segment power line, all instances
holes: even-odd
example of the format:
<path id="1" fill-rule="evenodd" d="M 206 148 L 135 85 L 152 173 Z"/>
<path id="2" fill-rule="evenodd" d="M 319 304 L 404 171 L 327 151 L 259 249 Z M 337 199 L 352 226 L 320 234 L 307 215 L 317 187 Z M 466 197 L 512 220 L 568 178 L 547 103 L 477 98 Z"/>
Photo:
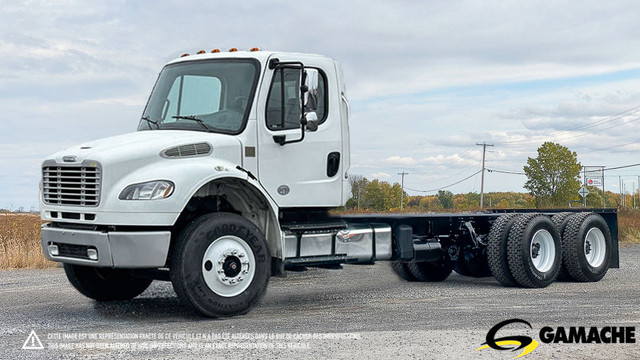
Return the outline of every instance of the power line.
<path id="1" fill-rule="evenodd" d="M 635 163 L 637 164 L 633 164 L 621 166 L 608 168 L 602 169 L 605 171 L 620 169 L 625 168 L 631 167 L 640 166 L 640 163 Z"/>
<path id="2" fill-rule="evenodd" d="M 485 169 L 489 172 L 492 172 L 508 174 L 521 175 L 527 175 L 523 172 L 511 171 L 503 170 L 489 169 Z M 614 167 L 606 168 L 603 169 L 603 171 L 608 171 L 627 168 L 631 167 L 640 166 L 640 163 L 635 163 L 637 164 L 632 164 Z"/>
<path id="3" fill-rule="evenodd" d="M 487 169 L 488 172 L 493 172 L 507 174 L 522 175 L 526 175 L 524 172 L 508 171 L 492 169 Z"/>
<path id="4" fill-rule="evenodd" d="M 553 135 L 547 137 L 545 141 L 563 141 L 576 138 L 592 135 L 607 130 L 625 125 L 638 121 L 640 121 L 640 117 L 636 118 L 628 121 L 621 124 L 614 125 L 596 130 L 590 131 L 583 133 L 579 133 L 572 136 L 567 136 L 563 135 L 559 136 Z M 539 143 L 539 140 L 529 140 L 527 141 L 515 141 L 511 142 L 497 143 L 499 145 L 508 144 L 512 144 L 512 146 L 526 146 Z M 516 142 L 519 145 L 515 145 Z"/>
<path id="5" fill-rule="evenodd" d="M 587 134 L 579 134 L 569 137 L 562 138 L 562 140 L 565 140 L 574 138 L 582 136 L 590 135 L 607 130 L 625 125 L 640 120 L 640 117 L 638 117 L 634 119 L 621 124 L 614 125 L 596 130 L 587 132 Z"/>
<path id="6" fill-rule="evenodd" d="M 478 171 L 458 181 L 448 185 L 441 187 L 433 189 L 427 190 L 422 190 L 410 188 L 407 187 L 406 189 L 411 191 L 424 193 L 433 192 L 445 189 L 453 186 L 463 182 L 473 177 L 482 172 L 482 170 L 478 170 Z M 505 174 L 518 175 L 526 175 L 524 172 L 510 171 L 491 169 L 485 169 L 489 172 L 493 172 Z M 640 162 L 635 164 L 632 164 L 614 167 L 608 168 L 604 168 L 603 171 L 607 171 L 620 169 L 638 166 L 640 166 Z M 400 175 L 402 173 L 397 173 Z"/>
<path id="7" fill-rule="evenodd" d="M 633 144 L 638 143 L 638 141 L 633 141 L 631 142 L 619 145 L 609 147 L 598 149 L 593 150 L 586 152 L 580 153 L 580 155 L 596 152 L 601 151 L 622 147 Z"/>
<path id="8" fill-rule="evenodd" d="M 636 113 L 640 111 L 640 105 L 635 107 L 627 110 L 617 114 L 609 116 L 604 119 L 593 122 L 594 123 L 579 126 L 572 129 L 563 130 L 560 132 L 569 132 L 581 129 L 589 128 L 600 125 L 604 123 L 613 121 Z M 631 113 L 621 116 L 629 111 Z"/>
<path id="9" fill-rule="evenodd" d="M 462 174 L 467 173 L 471 170 L 477 168 L 477 166 L 475 165 L 471 165 L 454 172 L 449 175 L 442 177 L 438 177 L 437 182 L 444 182 L 444 180 L 452 178 L 455 178 Z M 429 175 L 433 176 L 433 171 L 429 172 L 430 173 L 418 172 L 415 171 L 411 173 L 415 175 L 416 174 Z"/>
<path id="10" fill-rule="evenodd" d="M 493 166 L 488 167 L 492 170 L 512 172 L 519 172 L 519 170 L 514 170 L 501 168 Z"/>
<path id="11" fill-rule="evenodd" d="M 635 114 L 640 112 L 640 106 L 637 106 L 617 114 L 609 116 L 604 119 L 593 122 L 589 124 L 582 125 L 571 129 L 559 131 L 548 136 L 554 140 L 564 140 L 599 132 L 640 120 L 640 117 L 622 124 L 618 124 L 613 126 L 587 132 L 587 134 L 579 134 L 575 136 L 563 138 L 563 136 L 577 130 L 591 128 L 597 126 Z M 497 142 L 498 145 L 517 144 L 526 145 L 536 143 L 539 141 L 528 140 L 530 141 L 511 141 Z"/>
<path id="12" fill-rule="evenodd" d="M 461 180 L 456 182 L 449 185 L 434 189 L 428 190 L 420 190 L 408 188 L 407 189 L 412 191 L 419 192 L 427 193 L 428 192 L 432 192 L 445 189 L 446 188 L 456 185 L 473 177 L 481 172 L 483 170 L 478 170 L 478 171 L 471 175 Z"/>

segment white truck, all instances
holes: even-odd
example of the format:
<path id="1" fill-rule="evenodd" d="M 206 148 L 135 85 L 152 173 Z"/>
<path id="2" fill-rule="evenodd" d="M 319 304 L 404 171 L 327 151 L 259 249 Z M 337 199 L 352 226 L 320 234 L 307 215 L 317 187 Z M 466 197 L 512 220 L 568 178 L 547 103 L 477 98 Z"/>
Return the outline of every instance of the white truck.
<path id="1" fill-rule="evenodd" d="M 340 64 L 332 59 L 315 55 L 254 50 L 204 51 L 174 59 L 161 70 L 136 132 L 89 142 L 52 155 L 43 162 L 40 203 L 43 224 L 41 242 L 46 258 L 63 263 L 69 282 L 82 294 L 97 301 L 128 300 L 142 293 L 153 280 L 170 280 L 181 301 L 205 316 L 220 317 L 246 313 L 262 299 L 271 276 L 285 276 L 285 268 L 366 263 L 387 259 L 399 276 L 408 281 L 443 281 L 453 271 L 474 277 L 493 276 L 505 286 L 546 287 L 558 278 L 584 282 L 600 280 L 610 267 L 618 267 L 617 213 L 611 209 L 584 211 L 497 211 L 468 214 L 394 214 L 330 216 L 329 210 L 343 205 L 350 196 L 348 172 L 350 164 L 349 109 Z"/>

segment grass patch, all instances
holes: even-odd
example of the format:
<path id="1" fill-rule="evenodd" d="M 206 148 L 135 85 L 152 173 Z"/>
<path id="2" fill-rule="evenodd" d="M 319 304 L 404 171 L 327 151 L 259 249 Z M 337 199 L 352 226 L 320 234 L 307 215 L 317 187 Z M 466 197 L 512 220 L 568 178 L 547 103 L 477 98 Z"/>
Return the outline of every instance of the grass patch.
<path id="1" fill-rule="evenodd" d="M 640 210 L 622 210 L 618 212 L 618 218 L 619 238 L 620 242 L 631 243 L 640 243 Z"/>
<path id="2" fill-rule="evenodd" d="M 48 260 L 44 257 L 40 242 L 40 231 L 42 222 L 39 216 L 31 214 L 0 213 L 0 269 L 25 268 L 45 268 L 57 266 L 56 264 Z"/>

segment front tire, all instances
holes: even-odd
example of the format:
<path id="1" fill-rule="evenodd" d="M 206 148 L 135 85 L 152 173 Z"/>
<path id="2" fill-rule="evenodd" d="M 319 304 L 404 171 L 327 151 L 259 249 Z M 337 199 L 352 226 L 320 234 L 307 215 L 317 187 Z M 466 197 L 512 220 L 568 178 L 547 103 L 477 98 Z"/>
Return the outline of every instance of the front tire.
<path id="1" fill-rule="evenodd" d="M 271 256 L 264 235 L 253 223 L 240 215 L 225 213 L 206 214 L 196 219 L 182 231 L 176 242 L 171 261 L 170 274 L 171 281 L 178 296 L 185 304 L 201 314 L 211 317 L 222 317 L 238 315 L 246 313 L 261 300 L 265 293 L 270 276 L 270 268 Z"/>
<path id="2" fill-rule="evenodd" d="M 152 281 L 151 279 L 136 277 L 132 276 L 131 271 L 124 269 L 101 268 L 69 264 L 65 263 L 63 266 L 67 277 L 69 281 L 80 293 L 89 298 L 99 301 L 116 301 L 129 300 L 139 295 L 147 289 Z"/>

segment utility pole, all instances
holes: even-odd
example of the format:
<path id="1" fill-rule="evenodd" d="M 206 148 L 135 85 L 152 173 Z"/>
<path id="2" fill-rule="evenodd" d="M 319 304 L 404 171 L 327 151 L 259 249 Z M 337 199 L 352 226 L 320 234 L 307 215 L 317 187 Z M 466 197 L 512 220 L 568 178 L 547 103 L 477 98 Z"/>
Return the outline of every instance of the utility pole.
<path id="1" fill-rule="evenodd" d="M 606 208 L 607 206 L 607 202 L 605 190 L 605 174 L 604 169 L 605 167 L 603 165 L 602 170 L 602 185 L 603 203 L 603 208 Z"/>
<path id="2" fill-rule="evenodd" d="M 480 207 L 482 210 L 484 204 L 483 203 L 484 182 L 485 168 L 485 161 L 486 147 L 489 146 L 495 146 L 492 144 L 486 144 L 486 142 L 482 142 L 484 143 L 476 143 L 476 145 L 484 147 L 483 148 L 482 164 L 481 181 L 481 186 L 480 203 Z"/>
<path id="3" fill-rule="evenodd" d="M 402 172 L 397 174 L 402 176 L 401 185 L 402 190 L 401 193 L 401 197 L 400 207 L 401 211 L 403 208 L 403 204 L 404 188 L 404 176 L 410 174 L 406 172 Z"/>
<path id="4" fill-rule="evenodd" d="M 583 187 L 586 187 L 586 166 L 583 166 Z M 587 200 L 585 195 L 583 198 L 583 206 L 586 207 L 587 205 Z"/>
<path id="5" fill-rule="evenodd" d="M 638 176 L 638 203 L 637 203 L 640 208 L 640 176 Z M 634 195 L 635 197 L 635 192 Z"/>
<path id="6" fill-rule="evenodd" d="M 620 200 L 619 205 L 620 209 L 623 209 L 623 189 L 621 176 L 619 176 L 619 188 Z"/>

